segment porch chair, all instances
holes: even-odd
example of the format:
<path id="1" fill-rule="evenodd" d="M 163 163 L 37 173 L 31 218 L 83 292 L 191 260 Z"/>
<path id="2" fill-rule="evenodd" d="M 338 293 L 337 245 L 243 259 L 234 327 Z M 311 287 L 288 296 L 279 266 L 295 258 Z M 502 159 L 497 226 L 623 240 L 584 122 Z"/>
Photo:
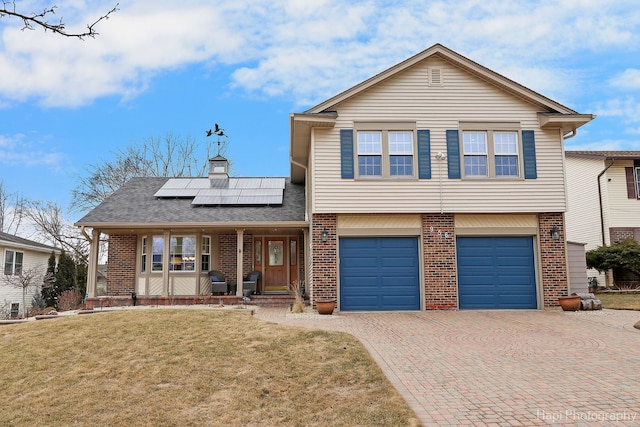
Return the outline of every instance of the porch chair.
<path id="1" fill-rule="evenodd" d="M 217 293 L 226 294 L 228 293 L 228 288 L 225 276 L 223 273 L 217 270 L 212 270 L 214 271 L 209 271 L 208 275 L 210 279 L 211 283 L 211 293 L 212 295 Z"/>
<path id="2" fill-rule="evenodd" d="M 261 271 L 254 270 L 249 273 L 243 280 L 243 292 L 246 290 L 251 290 L 251 294 L 256 294 L 258 290 L 258 282 L 261 277 Z"/>

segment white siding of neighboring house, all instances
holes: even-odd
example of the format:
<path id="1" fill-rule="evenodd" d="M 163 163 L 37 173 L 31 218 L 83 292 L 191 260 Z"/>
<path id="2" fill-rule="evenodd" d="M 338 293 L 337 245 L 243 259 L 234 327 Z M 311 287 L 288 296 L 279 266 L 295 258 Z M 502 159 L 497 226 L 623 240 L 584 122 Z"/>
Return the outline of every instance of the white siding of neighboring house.
<path id="1" fill-rule="evenodd" d="M 607 197 L 606 202 L 608 206 L 608 219 L 607 223 L 608 227 L 640 227 L 640 200 L 636 199 L 629 199 L 627 196 L 626 184 L 625 167 L 633 167 L 633 161 L 626 161 L 616 160 L 614 164 L 606 173 L 606 178 L 605 182 L 607 189 Z"/>
<path id="2" fill-rule="evenodd" d="M 540 130 L 537 113 L 543 109 L 497 88 L 442 60 L 432 57 L 337 105 L 338 117 L 335 129 L 313 129 L 312 156 L 312 175 L 313 213 L 440 212 L 440 187 L 443 195 L 442 209 L 446 212 L 491 213 L 559 212 L 566 210 L 562 144 L 559 130 Z M 498 180 L 449 180 L 446 159 L 440 166 L 434 157 L 437 152 L 446 153 L 446 129 L 458 129 L 458 121 L 519 122 L 522 130 L 535 130 L 538 179 Z M 353 128 L 355 122 L 364 121 L 390 122 L 397 121 L 414 121 L 418 129 L 429 129 L 431 138 L 431 165 L 432 178 L 427 180 L 409 179 L 366 179 L 346 180 L 341 178 L 339 133 L 341 128 Z M 427 86 L 427 67 L 443 67 L 444 86 Z"/>
<path id="3" fill-rule="evenodd" d="M 565 215 L 566 233 L 566 240 L 575 242 L 586 243 L 585 250 L 594 249 L 602 245 L 602 239 L 597 179 L 598 174 L 602 172 L 605 166 L 602 160 L 567 156 L 566 161 L 568 208 Z M 602 177 L 601 182 L 606 182 L 606 177 Z M 604 184 L 603 194 L 606 190 Z"/>
<path id="4" fill-rule="evenodd" d="M 5 250 L 7 249 L 24 253 L 23 264 L 23 271 L 33 268 L 38 268 L 43 277 L 46 272 L 48 260 L 51 253 L 39 252 L 23 248 L 0 245 L 0 258 L 1 264 L 0 275 L 0 310 L 6 306 L 8 310 L 8 304 L 15 302 L 20 303 L 20 312 L 22 315 L 22 297 L 23 299 L 22 289 L 11 286 L 6 283 L 6 277 L 4 274 Z M 37 286 L 33 286 L 28 289 L 25 300 L 27 309 L 31 307 L 33 296 L 40 291 L 42 282 L 40 280 Z"/>

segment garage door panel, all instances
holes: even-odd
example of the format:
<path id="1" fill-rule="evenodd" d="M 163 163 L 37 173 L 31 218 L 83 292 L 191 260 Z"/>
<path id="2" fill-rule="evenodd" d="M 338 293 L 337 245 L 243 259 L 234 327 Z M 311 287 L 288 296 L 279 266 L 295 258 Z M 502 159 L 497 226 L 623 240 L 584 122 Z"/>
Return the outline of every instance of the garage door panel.
<path id="1" fill-rule="evenodd" d="M 418 237 L 349 237 L 340 239 L 339 245 L 340 253 L 340 309 L 345 311 L 352 310 L 369 311 L 384 310 L 416 310 L 420 308 L 418 241 Z"/>
<path id="2" fill-rule="evenodd" d="M 461 309 L 486 309 L 507 308 L 512 309 L 537 307 L 533 245 L 533 238 L 529 236 L 491 236 L 487 237 L 457 237 L 457 246 L 459 305 Z"/>

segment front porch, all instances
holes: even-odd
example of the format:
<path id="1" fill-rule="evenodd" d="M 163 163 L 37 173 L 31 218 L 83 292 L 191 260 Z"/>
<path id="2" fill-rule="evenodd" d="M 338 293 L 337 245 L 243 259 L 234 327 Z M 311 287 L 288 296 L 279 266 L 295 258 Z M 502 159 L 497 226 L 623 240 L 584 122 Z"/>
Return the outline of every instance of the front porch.
<path id="1" fill-rule="evenodd" d="M 295 297 L 293 293 L 288 293 L 269 295 L 253 295 L 247 299 L 234 295 L 177 296 L 138 295 L 122 296 L 104 296 L 88 298 L 85 301 L 85 309 L 98 310 L 103 308 L 120 307 L 145 306 L 187 306 L 198 305 L 221 306 L 241 306 L 278 307 L 290 307 L 295 301 Z"/>

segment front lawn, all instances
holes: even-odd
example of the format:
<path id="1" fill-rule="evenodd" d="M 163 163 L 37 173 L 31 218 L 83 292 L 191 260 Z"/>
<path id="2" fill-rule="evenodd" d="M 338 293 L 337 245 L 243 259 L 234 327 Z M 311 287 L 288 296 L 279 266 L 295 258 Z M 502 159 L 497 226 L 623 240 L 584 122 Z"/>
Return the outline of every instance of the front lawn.
<path id="1" fill-rule="evenodd" d="M 0 419 L 12 426 L 55 425 L 200 426 L 236 425 L 245 426 L 326 426 L 330 425 L 391 426 L 420 425 L 414 414 L 358 341 L 348 334 L 288 327 L 258 320 L 245 311 L 157 309 L 117 311 L 0 326 L 0 375 L 3 385 L 0 389 Z"/>
<path id="2" fill-rule="evenodd" d="M 596 294 L 596 298 L 601 300 L 603 308 L 612 309 L 637 310 L 640 310 L 640 293 L 605 293 L 601 292 Z"/>

